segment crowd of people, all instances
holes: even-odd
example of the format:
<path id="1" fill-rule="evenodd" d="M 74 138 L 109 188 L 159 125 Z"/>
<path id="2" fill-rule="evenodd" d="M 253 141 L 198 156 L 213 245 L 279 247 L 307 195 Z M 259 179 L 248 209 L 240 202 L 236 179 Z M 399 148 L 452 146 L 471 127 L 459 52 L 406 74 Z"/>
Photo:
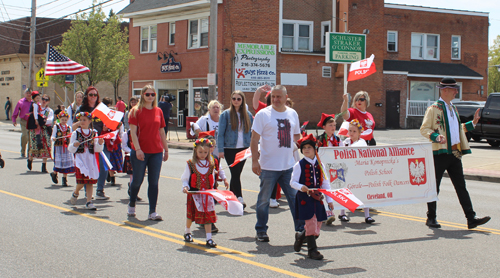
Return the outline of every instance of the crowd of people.
<path id="1" fill-rule="evenodd" d="M 333 199 L 326 197 L 327 207 L 323 205 L 323 196 L 315 188 L 330 189 L 330 184 L 317 157 L 317 149 L 325 147 L 345 147 L 376 146 L 374 135 L 375 120 L 367 110 L 370 104 L 369 93 L 362 91 L 356 93 L 349 108 L 349 96 L 345 93 L 340 114 L 322 114 L 317 126 L 325 131 L 316 137 L 304 131 L 285 87 L 264 85 L 256 90 L 252 103 L 255 114 L 250 113 L 243 91 L 234 91 L 231 96 L 229 107 L 226 111 L 218 100 L 208 102 L 208 113 L 191 126 L 191 133 L 196 136 L 192 157 L 187 162 L 181 178 L 183 192 L 187 194 L 186 223 L 184 238 L 186 242 L 193 242 L 191 226 L 194 221 L 205 229 L 207 247 L 217 247 L 211 235 L 219 230 L 215 225 L 217 218 L 214 207 L 216 203 L 212 197 L 196 192 L 216 188 L 220 180 L 235 196 L 245 209 L 246 204 L 243 200 L 241 174 L 245 165 L 244 161 L 229 168 L 231 175 L 229 183 L 219 162 L 224 158 L 229 166 L 235 161 L 236 154 L 250 148 L 252 155 L 252 171 L 261 178 L 256 206 L 256 239 L 261 242 L 269 242 L 268 230 L 269 208 L 276 208 L 281 189 L 286 197 L 294 225 L 295 237 L 294 250 L 300 252 L 303 244 L 307 241 L 308 257 L 319 260 L 323 258 L 316 245 L 322 223 L 330 224 L 335 220 Z M 156 91 L 150 84 L 141 89 L 140 99 L 132 97 L 127 106 L 120 98 L 114 109 L 126 113 L 115 137 L 103 139 L 102 135 L 112 132 L 99 118 L 93 117 L 92 113 L 101 102 L 110 108 L 113 100 L 106 98 L 100 99 L 98 90 L 92 86 L 76 94 L 74 103 L 55 114 L 49 107 L 50 97 L 26 90 L 25 97 L 17 103 L 12 117 L 13 125 L 20 118 L 21 130 L 21 157 L 27 157 L 27 168 L 32 171 L 32 159 L 43 159 L 41 172 L 47 172 L 46 163 L 49 158 L 54 159 L 54 168 L 50 175 L 54 183 L 58 184 L 58 174 L 62 174 L 62 186 L 68 186 L 68 174 L 76 173 L 76 186 L 70 198 L 71 204 L 75 205 L 81 189 L 85 188 L 86 209 L 95 210 L 92 199 L 105 200 L 111 198 L 104 193 L 105 181 L 115 184 L 115 174 L 122 172 L 130 176 L 127 216 L 136 216 L 136 202 L 142 200 L 138 195 L 147 171 L 149 208 L 148 220 L 158 221 L 163 219 L 156 211 L 159 178 L 162 165 L 169 157 L 166 137 L 169 116 L 165 117 L 167 106 L 159 107 Z M 489 222 L 490 217 L 476 218 L 465 184 L 460 157 L 470 152 L 464 132 L 473 128 L 479 119 L 477 112 L 472 122 L 459 126 L 458 114 L 450 102 L 458 90 L 453 79 L 444 79 L 440 84 L 442 98 L 427 109 L 421 129 L 422 134 L 433 143 L 437 191 L 444 171 L 447 170 L 455 187 L 470 229 Z M 427 226 L 433 228 L 441 227 L 436 220 L 436 202 L 428 203 Z M 344 141 L 335 134 L 338 117 L 349 123 L 348 136 Z M 375 223 L 368 208 L 364 208 L 365 224 Z M 343 209 L 338 216 L 340 221 L 351 221 Z M 434 117 L 444 118 L 446 125 L 438 124 Z M 265 93 L 266 103 L 259 101 Z M 50 155 L 54 145 L 54 158 Z M 97 184 L 94 197 L 93 184 Z"/>

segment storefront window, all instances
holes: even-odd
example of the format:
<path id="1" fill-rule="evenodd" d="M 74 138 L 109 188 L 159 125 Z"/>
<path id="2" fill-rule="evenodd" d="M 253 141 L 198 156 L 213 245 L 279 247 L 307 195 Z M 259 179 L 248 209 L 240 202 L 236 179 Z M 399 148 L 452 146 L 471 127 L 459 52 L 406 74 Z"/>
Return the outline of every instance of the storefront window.
<path id="1" fill-rule="evenodd" d="M 208 95 L 208 88 L 196 88 L 193 90 L 194 94 L 194 116 L 200 117 L 204 115 L 208 112 L 208 102 L 209 104 Z"/>
<path id="2" fill-rule="evenodd" d="M 429 100 L 433 101 L 438 100 L 440 96 L 439 93 L 439 88 L 435 87 L 440 83 L 438 82 L 430 82 L 414 81 L 410 81 L 410 100 L 426 101 Z M 462 82 L 456 82 L 460 87 L 459 91 L 455 98 L 460 101 L 462 93 Z"/>

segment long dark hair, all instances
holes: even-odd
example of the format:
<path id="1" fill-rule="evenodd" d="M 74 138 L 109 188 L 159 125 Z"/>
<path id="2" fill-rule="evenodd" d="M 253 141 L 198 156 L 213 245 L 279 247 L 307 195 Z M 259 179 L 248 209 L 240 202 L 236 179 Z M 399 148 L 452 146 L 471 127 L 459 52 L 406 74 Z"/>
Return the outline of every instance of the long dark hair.
<path id="1" fill-rule="evenodd" d="M 93 109 L 100 103 L 100 99 L 98 90 L 94 87 L 93 86 L 89 86 L 86 90 L 84 95 L 81 107 L 80 106 L 80 111 L 85 112 L 92 112 Z M 90 107 L 89 104 L 88 95 L 90 91 L 95 90 L 97 94 L 97 99 L 94 107 Z"/>
<path id="2" fill-rule="evenodd" d="M 230 121 L 231 129 L 236 131 L 239 127 L 239 125 L 237 113 L 238 112 L 240 112 L 240 116 L 243 126 L 245 134 L 246 132 L 247 134 L 250 130 L 251 126 L 251 122 L 247 112 L 245 95 L 242 91 L 239 90 L 235 91 L 231 94 L 231 99 L 234 95 L 238 95 L 241 96 L 242 100 L 241 104 L 239 108 L 239 111 L 236 111 L 236 109 L 231 101 L 229 110 L 230 112 Z"/>

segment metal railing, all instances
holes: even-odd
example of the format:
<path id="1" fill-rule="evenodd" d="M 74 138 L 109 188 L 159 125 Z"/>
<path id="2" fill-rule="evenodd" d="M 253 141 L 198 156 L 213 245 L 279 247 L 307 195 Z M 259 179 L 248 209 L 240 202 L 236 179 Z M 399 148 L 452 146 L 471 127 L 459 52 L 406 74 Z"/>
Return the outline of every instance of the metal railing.
<path id="1" fill-rule="evenodd" d="M 412 100 L 408 100 L 407 98 L 406 109 L 406 117 L 411 116 L 424 116 L 427 108 L 428 107 L 435 101 L 431 100 L 423 101 Z"/>

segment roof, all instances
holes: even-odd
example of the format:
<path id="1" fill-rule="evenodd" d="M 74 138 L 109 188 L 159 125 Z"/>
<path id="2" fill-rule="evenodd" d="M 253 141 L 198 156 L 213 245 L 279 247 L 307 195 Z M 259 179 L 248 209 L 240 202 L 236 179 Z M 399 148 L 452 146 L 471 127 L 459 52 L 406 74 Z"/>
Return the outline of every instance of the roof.
<path id="1" fill-rule="evenodd" d="M 421 61 L 386 60 L 384 60 L 383 67 L 384 74 L 404 74 L 413 77 L 426 77 L 437 78 L 450 77 L 466 79 L 483 79 L 482 75 L 462 64 L 454 63 L 444 63 Z"/>
<path id="2" fill-rule="evenodd" d="M 388 8 L 401 9 L 412 10 L 430 12 L 444 13 L 459 14 L 463 15 L 482 16 L 488 17 L 489 16 L 489 12 L 483 12 L 464 10 L 449 9 L 443 8 L 430 7 L 413 5 L 397 4 L 385 3 L 383 7 Z"/>
<path id="3" fill-rule="evenodd" d="M 116 14 L 125 14 L 137 12 L 142 11 L 162 8 L 172 6 L 184 4 L 192 2 L 196 2 L 200 0 L 135 0 L 130 3 L 130 4 Z"/>

